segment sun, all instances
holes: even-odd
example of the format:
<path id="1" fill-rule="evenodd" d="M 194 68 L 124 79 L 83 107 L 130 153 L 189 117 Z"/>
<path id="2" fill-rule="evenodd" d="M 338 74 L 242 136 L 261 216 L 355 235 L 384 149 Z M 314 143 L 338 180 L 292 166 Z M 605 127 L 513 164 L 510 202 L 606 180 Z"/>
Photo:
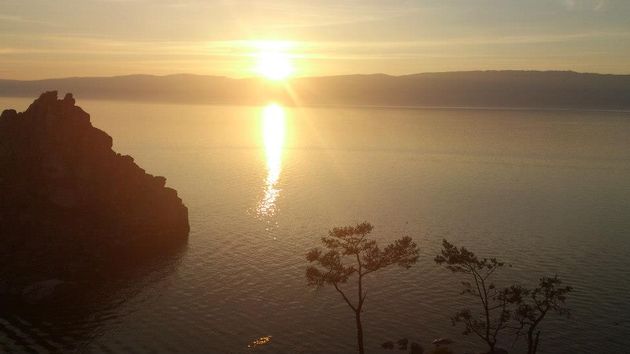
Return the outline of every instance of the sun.
<path id="1" fill-rule="evenodd" d="M 263 52 L 258 54 L 257 72 L 265 78 L 273 80 L 284 80 L 292 74 L 294 70 L 289 57 L 286 53 L 270 52 Z"/>
<path id="2" fill-rule="evenodd" d="M 274 81 L 284 80 L 293 74 L 294 68 L 289 50 L 291 46 L 289 42 L 275 41 L 263 41 L 255 43 L 258 49 L 258 53 L 255 55 L 257 60 L 255 71 L 261 76 Z"/>

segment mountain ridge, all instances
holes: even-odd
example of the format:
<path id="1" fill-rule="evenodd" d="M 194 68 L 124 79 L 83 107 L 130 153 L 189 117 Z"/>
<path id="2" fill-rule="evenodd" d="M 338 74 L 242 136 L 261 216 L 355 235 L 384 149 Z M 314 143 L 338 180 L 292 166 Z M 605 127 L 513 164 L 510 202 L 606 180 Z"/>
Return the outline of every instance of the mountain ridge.
<path id="1" fill-rule="evenodd" d="M 450 75 L 474 73 L 560 73 L 593 76 L 624 77 L 630 78 L 630 74 L 596 73 L 598 72 L 583 72 L 571 70 L 541 70 L 509 69 L 503 70 L 497 69 L 491 69 L 487 70 L 472 70 L 450 71 L 421 72 L 415 73 L 396 75 L 378 72 L 370 73 L 344 74 L 315 76 L 298 76 L 287 80 L 289 81 L 294 80 L 324 78 L 359 77 L 374 76 L 382 76 L 395 78 L 424 76 L 437 75 Z M 128 74 L 105 76 L 78 76 L 56 77 L 23 80 L 17 79 L 4 79 L 0 78 L 0 81 L 29 82 L 75 79 L 105 79 L 118 78 L 141 77 L 156 77 L 160 78 L 175 77 L 193 77 L 239 80 L 259 79 L 256 77 L 242 77 L 238 78 L 221 75 L 215 75 L 199 74 L 184 72 L 179 73 L 165 74 Z"/>
<path id="2" fill-rule="evenodd" d="M 32 80 L 10 80 L 0 79 L 0 96 L 29 97 L 43 91 L 56 90 L 71 92 L 85 99 L 133 100 L 154 102 L 187 103 L 262 104 L 273 100 L 287 105 L 328 105 L 450 107 L 545 108 L 610 109 L 630 110 L 630 75 L 583 73 L 571 71 L 488 70 L 484 71 L 429 72 L 396 76 L 381 73 L 292 78 L 284 82 L 273 82 L 258 78 L 231 78 L 223 76 L 188 74 L 154 75 L 136 74 L 106 77 L 78 77 Z"/>

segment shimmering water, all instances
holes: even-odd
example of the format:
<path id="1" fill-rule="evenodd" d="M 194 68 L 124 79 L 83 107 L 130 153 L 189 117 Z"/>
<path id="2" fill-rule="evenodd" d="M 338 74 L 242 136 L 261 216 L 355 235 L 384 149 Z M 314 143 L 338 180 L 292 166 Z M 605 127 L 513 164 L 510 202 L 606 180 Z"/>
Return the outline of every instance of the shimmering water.
<path id="1" fill-rule="evenodd" d="M 149 352 L 216 353 L 353 353 L 355 329 L 352 313 L 331 289 L 314 290 L 306 287 L 304 253 L 317 244 L 329 228 L 368 220 L 376 226 L 374 233 L 381 243 L 408 234 L 420 244 L 422 257 L 416 266 L 408 271 L 393 268 L 368 278 L 369 293 L 364 316 L 367 350 L 373 353 L 381 352 L 380 343 L 406 336 L 429 348 L 432 338 L 448 336 L 456 340 L 456 349 L 482 349 L 476 338 L 460 336 L 461 329 L 452 327 L 448 318 L 463 301 L 458 290 L 459 279 L 432 263 L 443 237 L 485 255 L 494 255 L 514 265 L 503 276 L 525 282 L 556 273 L 577 289 L 570 297 L 571 320 L 549 319 L 543 331 L 541 353 L 626 352 L 630 346 L 630 272 L 630 113 L 586 112 L 377 109 L 192 106 L 78 100 L 80 105 L 92 115 L 93 124 L 113 135 L 116 151 L 132 155 L 148 172 L 165 176 L 190 208 L 191 234 L 187 247 L 180 254 L 158 266 L 102 286 L 83 297 L 92 307 L 79 316 L 70 308 L 57 311 L 54 319 L 0 318 L 0 348 L 9 351 Z M 30 100 L 0 98 L 0 106 L 24 109 Z M 262 336 L 271 336 L 269 343 L 248 350 L 248 344 Z"/>

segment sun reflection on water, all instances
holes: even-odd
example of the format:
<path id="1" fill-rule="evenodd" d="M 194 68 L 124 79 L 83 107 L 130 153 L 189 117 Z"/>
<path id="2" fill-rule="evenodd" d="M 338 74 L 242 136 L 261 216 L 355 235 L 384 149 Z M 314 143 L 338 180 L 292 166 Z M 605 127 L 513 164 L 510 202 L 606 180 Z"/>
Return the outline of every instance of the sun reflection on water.
<path id="1" fill-rule="evenodd" d="M 267 168 L 267 174 L 264 195 L 257 208 L 257 214 L 260 216 L 273 216 L 276 212 L 276 201 L 281 190 L 276 186 L 282 169 L 282 159 L 283 147 L 285 139 L 285 113 L 283 108 L 279 105 L 274 103 L 270 103 L 262 110 L 262 127 L 263 139 Z"/>

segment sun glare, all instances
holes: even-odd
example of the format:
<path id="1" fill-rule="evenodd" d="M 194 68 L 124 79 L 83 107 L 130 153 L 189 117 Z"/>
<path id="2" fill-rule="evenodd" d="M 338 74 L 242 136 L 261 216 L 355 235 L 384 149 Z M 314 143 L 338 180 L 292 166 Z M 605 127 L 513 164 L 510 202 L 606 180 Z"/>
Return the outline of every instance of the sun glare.
<path id="1" fill-rule="evenodd" d="M 271 80 L 283 80 L 290 76 L 294 72 L 294 68 L 289 51 L 291 46 L 290 42 L 274 41 L 263 41 L 255 43 L 258 51 L 256 55 L 257 62 L 256 67 L 256 72 L 260 75 Z"/>
<path id="2" fill-rule="evenodd" d="M 279 105 L 274 103 L 270 103 L 262 110 L 262 134 L 267 165 L 267 177 L 265 183 L 265 189 L 263 198 L 258 205 L 257 212 L 259 216 L 274 216 L 276 209 L 275 204 L 280 192 L 276 185 L 279 179 L 282 167 L 282 161 L 283 147 L 285 140 L 285 132 L 286 126 L 284 109 Z"/>
<path id="3" fill-rule="evenodd" d="M 268 182 L 274 185 L 277 181 L 280 173 L 281 165 L 282 149 L 285 137 L 285 116 L 283 108 L 277 104 L 271 103 L 264 108 L 263 113 L 263 140 L 265 149 L 268 171 Z"/>

